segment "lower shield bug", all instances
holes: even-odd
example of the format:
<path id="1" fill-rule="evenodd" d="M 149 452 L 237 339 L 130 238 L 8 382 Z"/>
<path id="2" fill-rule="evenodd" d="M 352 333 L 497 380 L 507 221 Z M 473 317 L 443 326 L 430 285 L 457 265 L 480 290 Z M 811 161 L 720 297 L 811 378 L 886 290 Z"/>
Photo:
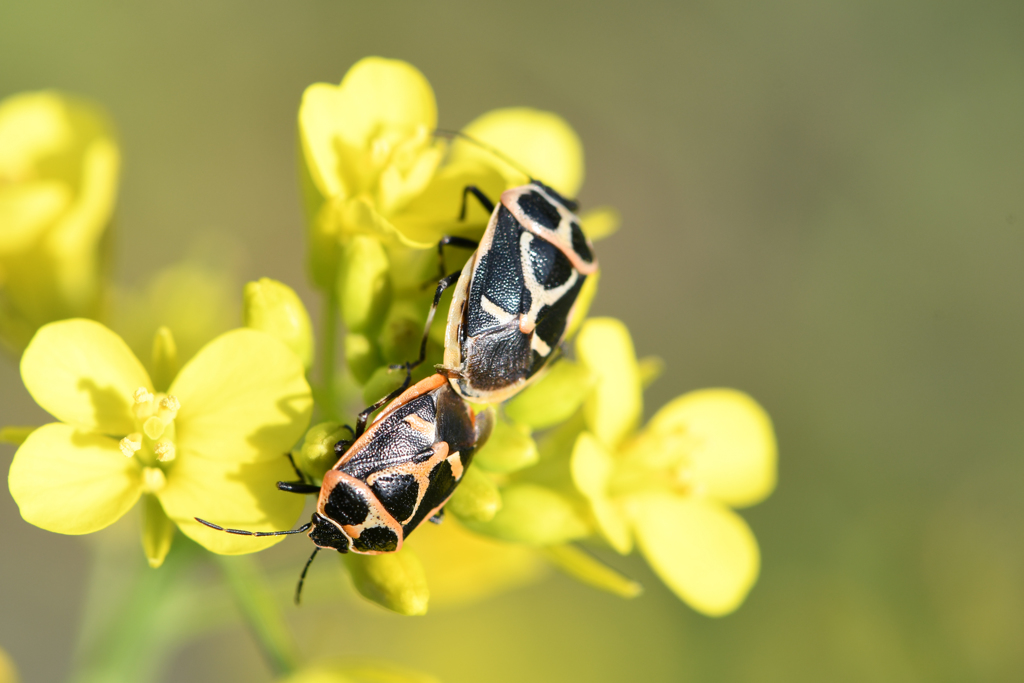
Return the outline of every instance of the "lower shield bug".
<path id="1" fill-rule="evenodd" d="M 335 448 L 341 458 L 325 475 L 321 486 L 301 482 L 278 482 L 279 490 L 303 494 L 318 494 L 317 506 L 310 522 L 294 530 L 275 532 L 256 532 L 224 528 L 200 519 L 196 520 L 208 526 L 233 534 L 260 536 L 307 533 L 317 546 L 302 572 L 296 594 L 297 603 L 307 569 L 320 548 L 371 555 L 395 552 L 402 547 L 404 539 L 426 519 L 439 522 L 444 506 L 460 482 L 476 451 L 488 438 L 494 413 L 487 411 L 474 415 L 470 405 L 454 391 L 445 375 L 435 374 L 408 388 L 408 375 L 404 386 L 361 413 L 353 441 L 340 441 Z M 367 426 L 368 415 L 387 402 L 385 409 Z"/>

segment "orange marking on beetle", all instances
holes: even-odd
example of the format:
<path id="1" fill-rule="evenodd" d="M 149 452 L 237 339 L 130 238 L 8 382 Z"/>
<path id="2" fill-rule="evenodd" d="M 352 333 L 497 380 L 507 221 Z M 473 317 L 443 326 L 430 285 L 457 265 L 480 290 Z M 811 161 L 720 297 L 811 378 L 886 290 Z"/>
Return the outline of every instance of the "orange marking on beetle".
<path id="1" fill-rule="evenodd" d="M 455 452 L 446 458 L 451 468 L 456 481 L 461 480 L 464 470 L 459 452 Z"/>
<path id="2" fill-rule="evenodd" d="M 400 524 L 407 524 L 416 514 L 430 484 L 430 474 L 440 461 L 444 460 L 448 457 L 449 451 L 448 442 L 440 441 L 432 445 L 433 453 L 429 459 L 419 463 L 405 462 L 373 473 L 367 477 L 366 481 L 369 486 L 373 485 L 380 477 L 395 474 L 409 475 L 413 476 L 417 484 L 417 501 L 409 518 L 402 520 Z"/>
<path id="3" fill-rule="evenodd" d="M 433 438 L 435 431 L 435 425 L 432 423 L 425 420 L 417 414 L 413 413 L 405 417 L 403 421 L 412 429 Z"/>

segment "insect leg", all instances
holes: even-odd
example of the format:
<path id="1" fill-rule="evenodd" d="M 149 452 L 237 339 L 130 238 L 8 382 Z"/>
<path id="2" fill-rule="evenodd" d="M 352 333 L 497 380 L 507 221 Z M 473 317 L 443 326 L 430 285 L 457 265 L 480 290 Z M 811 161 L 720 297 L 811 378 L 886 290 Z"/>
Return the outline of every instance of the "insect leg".
<path id="1" fill-rule="evenodd" d="M 495 207 L 494 203 L 477 187 L 473 185 L 469 185 L 464 188 L 463 192 L 462 203 L 459 220 L 465 220 L 468 195 L 473 194 L 487 212 L 488 214 L 492 213 Z"/>
<path id="2" fill-rule="evenodd" d="M 398 397 L 411 383 L 411 369 L 407 364 L 396 367 L 405 369 L 406 375 L 403 384 L 392 392 L 358 414 L 356 431 L 354 436 L 357 438 L 363 434 L 367 422 L 371 414 L 382 406 Z"/>
<path id="3" fill-rule="evenodd" d="M 461 271 L 457 271 L 439 280 L 432 304 L 429 310 L 420 346 L 420 352 L 418 357 L 414 362 L 397 365 L 391 365 L 390 369 L 395 370 L 402 369 L 413 370 L 423 363 L 425 359 L 430 327 L 435 316 L 443 292 L 450 286 L 458 281 Z"/>
<path id="4" fill-rule="evenodd" d="M 280 491 L 302 494 L 319 494 L 321 490 L 321 487 L 314 484 L 310 484 L 302 482 L 292 482 L 278 481 L 276 485 Z"/>
<path id="5" fill-rule="evenodd" d="M 444 257 L 444 246 L 450 246 L 457 247 L 475 251 L 480 242 L 470 239 L 461 237 L 446 235 L 438 242 L 438 254 L 439 266 L 438 279 L 443 278 L 446 273 L 446 269 Z M 424 289 L 433 283 L 432 282 L 428 282 L 423 285 Z"/>

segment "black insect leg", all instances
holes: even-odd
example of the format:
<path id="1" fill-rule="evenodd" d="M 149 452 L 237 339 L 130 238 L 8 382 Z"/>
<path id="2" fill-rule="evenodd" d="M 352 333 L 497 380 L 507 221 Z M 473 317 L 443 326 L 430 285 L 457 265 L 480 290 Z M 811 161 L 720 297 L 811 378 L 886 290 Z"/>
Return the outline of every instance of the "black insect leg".
<path id="1" fill-rule="evenodd" d="M 364 432 L 366 424 L 371 414 L 378 409 L 396 398 L 411 384 L 411 370 L 408 365 L 398 367 L 406 370 L 406 376 L 402 385 L 363 411 L 359 413 L 358 417 L 356 430 L 354 435 L 357 440 Z"/>
<path id="2" fill-rule="evenodd" d="M 478 247 L 479 242 L 468 238 L 446 235 L 438 243 L 438 260 L 439 264 L 438 279 L 444 278 L 446 272 L 446 268 L 444 254 L 444 247 L 449 246 L 467 249 L 472 251 Z M 424 289 L 433 283 L 429 281 L 423 285 Z"/>
<path id="3" fill-rule="evenodd" d="M 305 579 L 310 566 L 320 549 L 320 547 L 316 547 L 306 563 L 301 573 L 296 589 L 294 600 L 295 604 L 299 606 L 300 602 L 301 594 Z"/>
<path id="4" fill-rule="evenodd" d="M 297 476 L 299 481 L 303 483 L 308 483 L 306 475 L 298 468 L 292 455 L 289 451 L 286 455 L 293 469 Z"/>
<path id="5" fill-rule="evenodd" d="M 432 304 L 429 310 L 420 346 L 420 350 L 418 358 L 412 362 L 404 364 L 390 366 L 391 370 L 406 369 L 410 372 L 424 362 L 426 355 L 426 349 L 429 337 L 429 332 L 439 304 L 443 292 L 450 286 L 458 281 L 461 271 L 457 271 L 441 279 L 437 286 Z"/>
<path id="6" fill-rule="evenodd" d="M 442 507 L 436 514 L 427 519 L 428 521 L 434 524 L 441 524 L 444 518 L 445 511 Z"/>
<path id="7" fill-rule="evenodd" d="M 277 482 L 277 487 L 280 491 L 302 494 L 312 494 L 320 492 L 320 486 L 308 482 L 306 475 L 297 466 L 291 453 L 285 453 L 288 459 L 299 480 L 290 482 L 282 481 Z"/>
<path id="8" fill-rule="evenodd" d="M 487 212 L 489 214 L 494 211 L 495 205 L 479 188 L 473 185 L 469 185 L 464 188 L 459 221 L 465 220 L 467 208 L 467 200 L 469 194 L 473 194 Z"/>
<path id="9" fill-rule="evenodd" d="M 302 482 L 291 482 L 279 481 L 275 484 L 280 491 L 301 494 L 319 494 L 321 491 L 321 487 L 314 484 L 309 484 Z"/>

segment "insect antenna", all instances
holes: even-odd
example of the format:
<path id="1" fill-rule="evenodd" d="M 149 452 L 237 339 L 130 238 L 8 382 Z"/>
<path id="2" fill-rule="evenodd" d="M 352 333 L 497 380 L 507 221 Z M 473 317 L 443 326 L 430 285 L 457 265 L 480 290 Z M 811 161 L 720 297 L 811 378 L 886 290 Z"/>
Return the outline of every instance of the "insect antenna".
<path id="1" fill-rule="evenodd" d="M 309 522 L 296 529 L 270 532 L 258 532 L 225 528 L 196 517 L 195 520 L 208 527 L 231 534 L 261 537 L 297 534 L 307 532 L 312 526 L 312 522 Z"/>
<path id="2" fill-rule="evenodd" d="M 295 604 L 299 606 L 300 602 L 301 594 L 305 579 L 310 566 L 320 549 L 322 549 L 318 546 L 316 546 L 304 566 L 297 584 L 294 599 Z"/>
<path id="3" fill-rule="evenodd" d="M 460 139 L 469 142 L 490 153 L 524 175 L 532 182 L 536 179 L 521 165 L 499 150 L 460 131 L 456 131 L 444 129 L 438 129 L 434 131 L 434 136 L 452 139 Z"/>

